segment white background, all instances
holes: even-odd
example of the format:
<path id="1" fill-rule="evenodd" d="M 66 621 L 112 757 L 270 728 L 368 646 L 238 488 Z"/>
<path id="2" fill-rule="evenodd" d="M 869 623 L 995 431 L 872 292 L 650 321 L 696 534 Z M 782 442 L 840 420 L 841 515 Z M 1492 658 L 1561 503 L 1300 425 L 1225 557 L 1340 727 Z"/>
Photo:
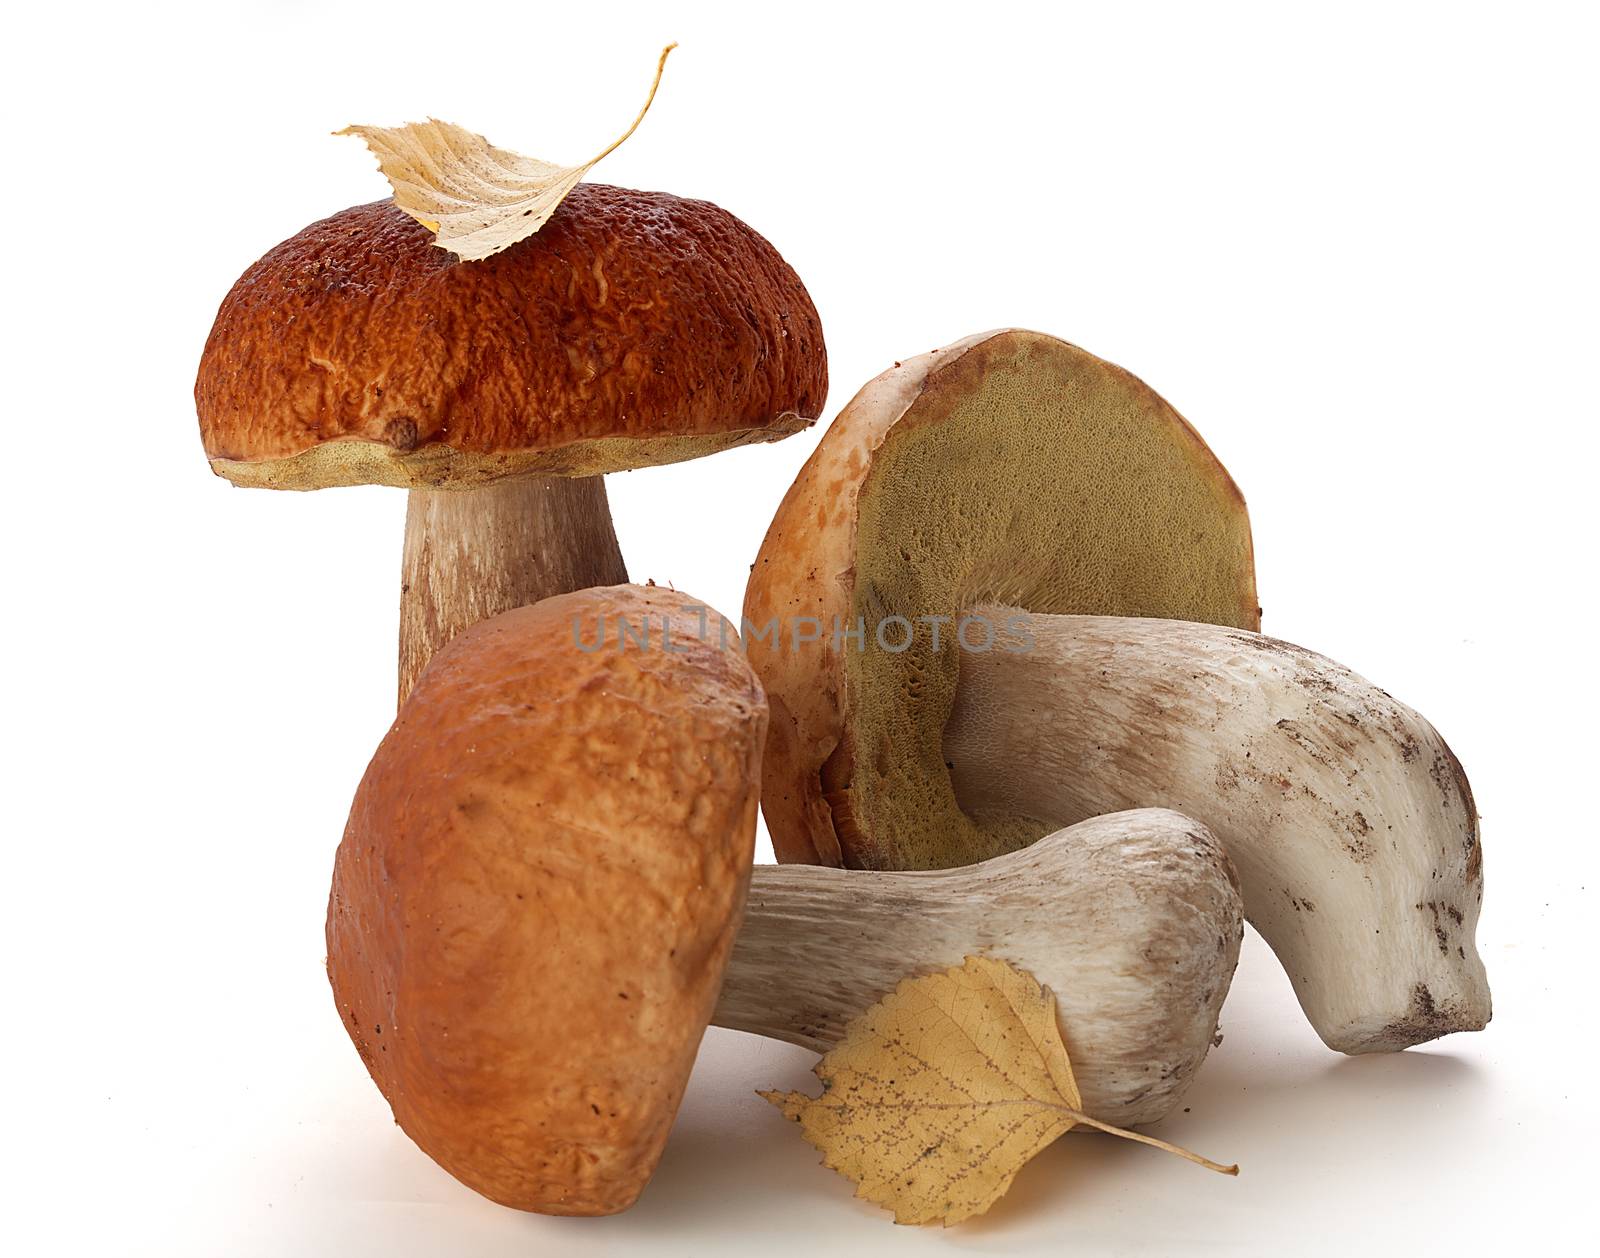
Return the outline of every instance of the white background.
<path id="1" fill-rule="evenodd" d="M 822 1253 L 1489 1253 L 1553 1245 L 1590 1203 L 1594 1166 L 1594 659 L 1597 42 L 1592 6 L 1358 5 L 745 5 L 714 10 L 572 4 L 56 6 L 8 15 L 5 353 L 6 758 L 4 1211 L 11 1253 L 311 1256 Z M 824 319 L 834 384 L 827 415 L 893 360 L 1002 323 L 1060 334 L 1141 374 L 1199 427 L 1250 497 L 1267 629 L 1343 660 L 1431 716 L 1469 768 L 1484 819 L 1488 897 L 1480 934 L 1497 1001 L 1492 1028 L 1394 1057 L 1343 1060 L 1320 1047 L 1268 952 L 1252 939 L 1222 1020 L 1226 1039 L 1161 1134 L 1244 1166 L 1237 1182 L 1102 1137 L 1070 1137 L 1040 1157 L 987 1219 L 943 1233 L 900 1229 L 862 1202 L 752 1090 L 809 1083 L 805 1052 L 728 1033 L 711 1033 L 660 1171 L 635 1210 L 607 1221 L 525 1217 L 480 1200 L 438 1170 L 395 1129 L 336 1019 L 322 972 L 326 879 L 352 791 L 391 714 L 402 493 L 379 488 L 296 495 L 234 490 L 209 474 L 195 430 L 191 380 L 216 304 L 249 261 L 311 220 L 388 191 L 346 124 L 442 116 L 551 160 L 586 158 L 626 124 L 668 39 L 681 39 L 652 115 L 596 177 L 716 200 L 769 236 L 805 279 Z M 629 569 L 738 612 L 747 567 L 777 501 L 821 428 L 785 442 L 610 480 Z"/>

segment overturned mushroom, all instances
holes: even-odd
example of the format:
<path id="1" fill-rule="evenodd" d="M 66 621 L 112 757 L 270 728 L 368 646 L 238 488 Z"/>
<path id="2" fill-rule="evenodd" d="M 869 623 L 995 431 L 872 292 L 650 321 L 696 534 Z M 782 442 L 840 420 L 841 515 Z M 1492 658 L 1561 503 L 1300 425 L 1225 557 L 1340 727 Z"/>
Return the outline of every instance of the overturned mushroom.
<path id="1" fill-rule="evenodd" d="M 751 875 L 757 765 L 766 719 L 765 699 L 730 626 L 682 593 L 626 586 L 582 591 L 502 614 L 461 633 L 427 668 L 363 776 L 336 859 L 327 920 L 328 974 L 348 1033 L 403 1129 L 452 1175 L 502 1204 L 548 1213 L 603 1214 L 627 1208 L 651 1176 L 708 1020 L 821 1048 L 900 980 L 987 953 L 1028 969 L 1053 989 L 1086 1104 L 1098 1118 L 1123 1124 L 1156 1120 L 1175 1104 L 1206 1054 L 1237 957 L 1242 921 L 1237 881 L 1221 845 L 1202 825 L 1163 809 L 1093 819 L 975 869 L 890 875 L 794 867 L 758 869 L 748 928 L 735 943 Z"/>
<path id="2" fill-rule="evenodd" d="M 745 638 L 773 710 L 763 771 L 762 807 L 779 860 L 884 869 L 928 868 L 973 863 L 1039 836 L 987 834 L 957 808 L 930 731 L 941 727 L 956 689 L 956 617 L 975 604 L 1000 601 L 1034 612 L 1151 616 L 1259 627 L 1249 519 L 1239 489 L 1193 428 L 1142 381 L 1074 346 L 1038 333 L 1010 330 L 979 335 L 900 364 L 867 384 L 834 421 L 782 501 L 755 561 L 744 606 Z"/>
<path id="3" fill-rule="evenodd" d="M 833 423 L 779 508 L 753 569 L 744 612 L 749 650 L 772 707 L 761 802 L 779 859 L 878 869 L 927 869 L 969 864 L 1019 847 L 1090 814 L 1133 806 L 1168 805 L 1211 825 L 1238 865 L 1247 915 L 1280 953 L 1313 1025 L 1332 1047 L 1351 1052 L 1399 1048 L 1486 1022 L 1490 999 L 1472 937 L 1483 883 L 1471 795 L 1450 751 L 1419 716 L 1329 661 L 1258 635 L 1244 502 L 1196 434 L 1136 379 L 1076 348 L 1038 334 L 1012 331 L 982 335 L 901 364 L 867 385 Z"/>
<path id="4" fill-rule="evenodd" d="M 251 265 L 224 300 L 202 356 L 195 391 L 202 438 L 214 471 L 241 486 L 304 490 L 372 483 L 409 489 L 401 600 L 399 691 L 402 701 L 431 654 L 463 628 L 489 616 L 562 591 L 626 581 L 602 482 L 606 472 L 681 461 L 742 444 L 780 439 L 808 425 L 820 412 L 826 392 L 826 357 L 818 316 L 800 280 L 771 245 L 737 218 L 710 203 L 585 183 L 573 190 L 541 231 L 485 261 L 458 262 L 434 244 L 431 231 L 387 201 L 354 207 L 304 229 Z"/>
<path id="5" fill-rule="evenodd" d="M 958 965 L 968 955 L 994 955 L 1028 971 L 1055 993 L 1059 1023 L 1088 1112 L 1119 1126 L 1152 1122 L 1167 1114 L 1184 1093 L 1212 1043 L 1238 954 L 1242 925 L 1238 886 L 1223 848 L 1205 827 L 1171 810 L 1143 809 L 1085 820 L 1021 850 L 966 868 L 921 872 L 882 873 L 801 866 L 759 866 L 754 870 L 746 911 L 713 1020 L 718 1025 L 778 1038 L 824 1053 L 839 1040 L 846 1025 L 908 977 Z"/>

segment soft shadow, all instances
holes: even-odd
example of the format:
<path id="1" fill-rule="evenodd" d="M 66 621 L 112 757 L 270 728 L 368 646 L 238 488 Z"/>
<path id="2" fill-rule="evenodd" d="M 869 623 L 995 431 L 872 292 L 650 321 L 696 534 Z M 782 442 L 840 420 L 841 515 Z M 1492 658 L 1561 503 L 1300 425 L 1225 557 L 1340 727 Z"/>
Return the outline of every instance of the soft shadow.
<path id="1" fill-rule="evenodd" d="M 712 1232 L 718 1237 L 763 1235 L 778 1230 L 815 1230 L 818 1210 L 847 1226 L 861 1214 L 880 1215 L 875 1209 L 852 1199 L 852 1185 L 821 1166 L 819 1155 L 757 1090 L 818 1092 L 820 1086 L 812 1070 L 817 1055 L 793 1046 L 715 1028 L 707 1036 L 661 1162 L 637 1205 L 623 1214 L 602 1220 L 538 1220 L 542 1226 L 579 1227 L 592 1239 L 648 1236 L 654 1245 L 683 1246 L 686 1252 L 705 1252 Z"/>
<path id="2" fill-rule="evenodd" d="M 1087 1132 L 1070 1134 L 1036 1157 L 987 1215 L 948 1230 L 894 1227 L 887 1214 L 853 1197 L 852 1184 L 820 1165 L 820 1156 L 756 1089 L 818 1091 L 814 1054 L 785 1044 L 717 1029 L 708 1032 L 662 1161 L 636 1206 L 621 1215 L 596 1219 L 519 1216 L 471 1196 L 403 1141 L 367 1142 L 366 1159 L 344 1156 L 343 1197 L 380 1183 L 396 1195 L 443 1209 L 481 1253 L 590 1254 L 637 1240 L 661 1256 L 748 1253 L 755 1237 L 806 1236 L 809 1250 L 854 1253 L 869 1234 L 874 1254 L 925 1253 L 930 1244 L 963 1251 L 1002 1253 L 1031 1243 L 1069 1243 L 1082 1252 L 1170 1253 L 1188 1250 L 1202 1236 L 1210 1248 L 1247 1245 L 1273 1203 L 1347 1164 L 1366 1139 L 1380 1138 L 1420 1192 L 1450 1159 L 1444 1153 L 1480 1141 L 1490 1082 L 1486 1072 L 1446 1042 L 1401 1053 L 1349 1058 L 1328 1051 L 1308 1028 L 1275 962 L 1262 950 L 1250 950 L 1223 1016 L 1224 1034 L 1176 1111 L 1145 1130 L 1216 1160 L 1241 1163 L 1241 1179 L 1228 1179 L 1153 1149 Z"/>

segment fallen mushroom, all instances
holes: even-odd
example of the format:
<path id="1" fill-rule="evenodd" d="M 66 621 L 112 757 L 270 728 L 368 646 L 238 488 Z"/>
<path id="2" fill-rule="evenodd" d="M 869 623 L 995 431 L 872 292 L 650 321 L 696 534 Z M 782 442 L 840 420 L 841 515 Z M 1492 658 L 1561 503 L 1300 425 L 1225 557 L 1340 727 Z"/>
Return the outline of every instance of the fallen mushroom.
<path id="1" fill-rule="evenodd" d="M 709 203 L 591 183 L 576 186 L 540 232 L 481 262 L 457 262 L 433 243 L 432 232 L 388 201 L 354 207 L 305 228 L 248 268 L 222 303 L 200 363 L 195 394 L 204 445 L 214 471 L 241 486 L 305 490 L 364 483 L 409 489 L 401 594 L 399 693 L 402 701 L 431 654 L 469 624 L 552 594 L 627 580 L 601 480 L 604 473 L 685 460 L 734 446 L 779 439 L 806 427 L 820 412 L 826 394 L 826 357 L 820 324 L 803 284 L 770 244 L 735 217 Z"/>
<path id="2" fill-rule="evenodd" d="M 705 609 L 672 590 L 628 586 L 581 591 L 503 614 L 464 631 L 434 659 L 381 744 L 360 784 L 335 864 L 327 921 L 328 973 L 345 1027 L 403 1130 L 443 1168 L 485 1196 L 511 1207 L 556 1214 L 602 1215 L 629 1207 L 651 1176 L 678 1106 L 739 925 L 753 855 L 758 760 L 767 714 L 759 684 L 736 646 L 701 632 Z M 612 624 L 653 637 L 654 649 L 582 649 Z"/>
<path id="3" fill-rule="evenodd" d="M 432 661 L 366 770 L 336 859 L 327 923 L 328 973 L 346 1029 L 404 1131 L 449 1172 L 491 1199 L 523 1210 L 597 1215 L 627 1208 L 649 1180 L 708 1020 L 823 1049 L 899 980 L 983 953 L 1023 966 L 1053 988 L 1086 1105 L 1105 1122 L 1151 1122 L 1172 1108 L 1207 1053 L 1237 957 L 1242 926 L 1237 880 L 1219 844 L 1204 827 L 1168 810 L 1140 810 L 1094 819 L 975 869 L 893 875 L 772 867 L 756 870 L 750 917 L 736 945 L 753 850 L 756 772 L 767 712 L 760 687 L 727 623 L 678 592 L 628 586 L 580 591 L 502 614 L 465 631 Z"/>
<path id="4" fill-rule="evenodd" d="M 1422 717 L 1350 670 L 1313 652 L 1260 634 L 1184 622 L 1098 617 L 1013 616 L 1015 609 L 986 607 L 974 614 L 1009 621 L 1032 640 L 1032 650 L 961 653 L 959 686 L 942 741 L 957 801 L 980 826 L 1045 829 L 1136 803 L 1176 808 L 1207 819 L 1237 865 L 1250 920 L 1282 961 L 1310 1022 L 1330 1047 L 1348 1053 L 1395 1050 L 1488 1023 L 1491 993 L 1473 941 L 1483 890 L 1477 818 L 1469 785 L 1450 747 Z"/>
<path id="5" fill-rule="evenodd" d="M 1176 1105 L 1211 1047 L 1238 954 L 1242 928 L 1239 888 L 1223 847 L 1205 827 L 1174 811 L 1142 809 L 1095 817 L 975 866 L 939 871 L 884 873 L 792 865 L 755 867 L 740 931 L 713 1019 L 716 1025 L 784 1040 L 824 1053 L 841 1040 L 846 1026 L 906 979 L 960 965 L 967 955 L 991 955 L 1025 969 L 1056 995 L 1058 1021 L 1088 1113 L 1121 1126 L 1158 1121 Z"/>
<path id="6" fill-rule="evenodd" d="M 902 364 L 867 385 L 833 423 L 779 508 L 752 573 L 744 614 L 750 657 L 766 688 L 772 712 L 761 802 L 779 859 L 887 870 L 971 865 L 1094 813 L 1147 804 L 1172 806 L 1212 826 L 1238 864 L 1247 915 L 1280 954 L 1312 1023 L 1330 1046 L 1349 1052 L 1395 1049 L 1486 1022 L 1490 997 L 1472 938 L 1483 887 L 1476 817 L 1467 783 L 1450 751 L 1423 719 L 1330 661 L 1256 634 L 1248 526 L 1237 490 L 1191 430 L 1135 379 L 1075 348 L 1032 332 L 981 335 Z"/>
<path id="7" fill-rule="evenodd" d="M 1039 333 L 1009 330 L 982 334 L 902 363 L 867 384 L 833 422 L 786 495 L 756 557 L 744 604 L 745 639 L 773 709 L 763 770 L 762 806 L 779 860 L 886 869 L 911 869 L 974 863 L 1023 842 L 981 834 L 956 807 L 929 731 L 942 725 L 956 686 L 954 639 L 959 614 L 977 603 L 1003 602 L 1037 612 L 1154 616 L 1254 628 L 1259 624 L 1249 519 L 1240 491 L 1192 427 L 1142 381 L 1074 346 Z"/>

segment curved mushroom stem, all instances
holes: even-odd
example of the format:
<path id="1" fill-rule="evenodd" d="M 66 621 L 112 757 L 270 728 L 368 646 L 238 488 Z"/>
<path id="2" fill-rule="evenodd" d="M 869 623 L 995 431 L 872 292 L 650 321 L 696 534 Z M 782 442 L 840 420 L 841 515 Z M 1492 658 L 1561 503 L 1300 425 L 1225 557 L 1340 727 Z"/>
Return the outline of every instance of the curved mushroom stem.
<path id="1" fill-rule="evenodd" d="M 1243 926 L 1236 880 L 1221 845 L 1204 827 L 1172 811 L 1145 809 L 1088 820 L 1023 849 L 960 869 L 885 873 L 799 865 L 757 866 L 713 1021 L 717 1025 L 777 1038 L 824 1053 L 842 1038 L 845 1026 L 906 979 L 960 965 L 967 955 L 995 955 L 1029 971 L 1055 994 L 1060 1025 L 1088 1113 L 1120 1125 L 1156 1121 L 1177 1103 L 1213 1041 L 1219 1011 L 1236 963 Z"/>
<path id="2" fill-rule="evenodd" d="M 1330 1048 L 1349 1053 L 1397 1050 L 1456 1031 L 1481 1029 L 1490 1018 L 1490 993 L 1473 938 L 1483 890 L 1477 815 L 1468 783 L 1450 748 L 1421 716 L 1344 667 L 1303 648 L 1245 630 L 1162 620 L 1034 615 L 1013 639 L 986 653 L 965 652 L 943 745 L 957 799 L 968 814 L 1035 818 L 1042 831 L 1111 809 L 1150 805 L 1177 808 L 1209 825 L 1225 845 L 1242 879 L 1246 916 L 1277 953 L 1312 1024 Z M 986 607 L 972 612 L 1008 624 L 1013 609 Z"/>
<path id="3" fill-rule="evenodd" d="M 409 492 L 402 571 L 399 649 L 399 701 L 403 704 L 420 672 L 435 652 L 464 628 L 502 612 L 577 589 L 624 584 L 628 579 L 611 521 L 602 476 L 580 478 L 526 478 L 502 481 L 471 489 L 413 490 Z"/>

